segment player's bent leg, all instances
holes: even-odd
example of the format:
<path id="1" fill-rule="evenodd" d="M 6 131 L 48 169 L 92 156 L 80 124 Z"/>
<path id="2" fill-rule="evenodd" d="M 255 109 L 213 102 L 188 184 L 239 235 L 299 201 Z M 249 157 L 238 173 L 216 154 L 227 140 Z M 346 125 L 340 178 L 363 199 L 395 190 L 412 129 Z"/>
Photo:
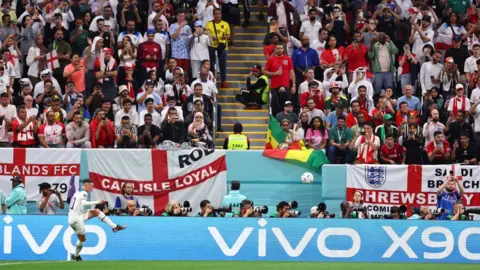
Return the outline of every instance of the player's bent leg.
<path id="1" fill-rule="evenodd" d="M 89 218 L 96 217 L 101 221 L 106 224 L 112 228 L 113 232 L 117 232 L 121 230 L 123 230 L 127 228 L 127 226 L 124 226 L 118 225 L 112 222 L 110 218 L 103 213 L 103 212 L 98 209 L 93 209 L 88 212 Z"/>

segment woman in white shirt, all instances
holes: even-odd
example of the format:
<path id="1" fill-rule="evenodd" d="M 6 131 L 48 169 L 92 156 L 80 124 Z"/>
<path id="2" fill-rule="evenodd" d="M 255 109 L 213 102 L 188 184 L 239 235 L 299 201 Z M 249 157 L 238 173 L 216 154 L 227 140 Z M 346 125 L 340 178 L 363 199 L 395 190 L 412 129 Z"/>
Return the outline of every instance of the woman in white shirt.
<path id="1" fill-rule="evenodd" d="M 125 74 L 125 68 L 123 68 L 127 65 L 135 65 L 137 55 L 137 51 L 129 36 L 124 36 L 122 40 L 122 44 L 121 49 L 118 50 L 119 62 L 118 74 L 118 78 L 124 78 Z"/>
<path id="2" fill-rule="evenodd" d="M 454 36 L 462 36 L 467 33 L 463 25 L 462 25 L 456 22 L 458 22 L 458 17 L 456 13 L 452 12 L 449 17 L 449 21 L 442 24 L 437 30 L 439 35 L 442 35 L 447 36 L 448 40 L 452 41 Z"/>
<path id="3" fill-rule="evenodd" d="M 46 47 L 43 45 L 44 41 L 44 37 L 42 33 L 38 33 L 35 38 L 35 42 L 33 46 L 29 49 L 28 54 L 26 60 L 26 64 L 29 66 L 28 73 L 27 73 L 32 85 L 36 85 L 40 80 L 39 73 L 44 69 L 46 62 L 46 55 L 48 51 Z"/>
<path id="4" fill-rule="evenodd" d="M 143 84 L 142 87 L 142 89 L 146 89 L 145 87 L 145 83 L 149 78 L 153 83 L 153 92 L 156 93 L 162 97 L 163 96 L 165 91 L 164 88 L 164 82 L 161 78 L 157 76 L 157 72 L 156 68 L 151 68 L 153 69 L 147 68 L 147 78 Z"/>

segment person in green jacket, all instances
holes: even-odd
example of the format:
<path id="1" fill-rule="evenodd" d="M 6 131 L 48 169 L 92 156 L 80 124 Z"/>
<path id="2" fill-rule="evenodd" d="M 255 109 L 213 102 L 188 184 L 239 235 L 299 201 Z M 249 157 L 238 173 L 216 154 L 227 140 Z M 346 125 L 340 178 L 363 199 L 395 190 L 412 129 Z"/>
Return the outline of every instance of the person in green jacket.
<path id="1" fill-rule="evenodd" d="M 368 55 L 371 61 L 371 70 L 374 74 L 374 87 L 375 95 L 380 95 L 382 89 L 393 88 L 393 75 L 395 71 L 395 60 L 394 55 L 400 51 L 398 49 L 390 39 L 390 37 L 384 33 L 379 33 L 377 42 L 372 42 L 369 50 Z"/>
<path id="2" fill-rule="evenodd" d="M 269 82 L 269 78 L 262 73 L 262 69 L 261 65 L 255 64 L 252 68 L 250 73 L 246 76 L 246 81 L 247 89 L 241 89 L 241 93 L 236 95 L 235 100 L 243 104 L 248 107 L 257 108 L 261 108 L 261 106 L 268 103 L 269 99 L 269 89 L 270 91 Z M 251 77 L 255 77 L 256 79 L 255 83 L 251 84 Z"/>
<path id="3" fill-rule="evenodd" d="M 16 176 L 11 179 L 12 183 L 12 191 L 10 195 L 6 200 L 5 203 L 7 207 L 6 215 L 7 214 L 27 214 L 27 207 L 26 209 L 27 198 L 25 190 L 25 188 L 22 182 L 22 178 L 20 176 Z"/>

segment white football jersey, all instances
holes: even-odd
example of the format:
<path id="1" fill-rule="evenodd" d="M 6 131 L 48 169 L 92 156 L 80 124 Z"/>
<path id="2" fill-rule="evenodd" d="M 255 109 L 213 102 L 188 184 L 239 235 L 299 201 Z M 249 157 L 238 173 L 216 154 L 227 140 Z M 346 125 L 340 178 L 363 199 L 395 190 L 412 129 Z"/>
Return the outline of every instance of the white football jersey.
<path id="1" fill-rule="evenodd" d="M 70 201 L 69 212 L 68 216 L 69 222 L 76 220 L 82 220 L 83 222 L 83 217 L 86 212 L 84 208 L 84 202 L 86 202 L 88 198 L 88 193 L 85 191 L 77 191 L 73 196 Z"/>

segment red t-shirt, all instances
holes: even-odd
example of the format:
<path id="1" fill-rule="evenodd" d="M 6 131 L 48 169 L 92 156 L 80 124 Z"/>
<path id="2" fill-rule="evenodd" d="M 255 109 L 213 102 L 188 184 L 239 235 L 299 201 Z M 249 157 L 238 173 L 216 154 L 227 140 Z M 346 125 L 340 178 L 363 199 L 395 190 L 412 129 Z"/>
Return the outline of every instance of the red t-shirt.
<path id="1" fill-rule="evenodd" d="M 270 88 L 273 89 L 281 87 L 290 87 L 290 71 L 293 70 L 293 65 L 292 61 L 290 57 L 286 55 L 280 56 L 275 55 L 269 58 L 264 69 L 270 72 L 276 72 L 281 69 L 283 74 L 279 76 L 270 76 Z"/>
<path id="2" fill-rule="evenodd" d="M 356 118 L 351 111 L 347 116 L 346 119 L 346 124 L 350 129 L 353 126 L 358 124 L 358 122 Z M 362 114 L 363 113 L 365 120 L 366 123 L 370 122 L 371 120 L 370 116 L 368 114 L 365 110 L 361 110 Z"/>
<path id="3" fill-rule="evenodd" d="M 409 74 L 410 72 L 410 62 L 407 61 L 409 60 L 407 60 L 402 67 L 402 75 L 405 74 Z M 398 62 L 399 62 L 403 59 L 404 55 L 400 55 L 399 57 L 398 55 Z M 411 55 L 414 57 L 416 57 L 416 55 L 414 54 Z"/>
<path id="4" fill-rule="evenodd" d="M 30 146 L 35 144 L 34 131 L 34 127 L 33 122 L 30 122 L 23 130 L 19 131 L 17 131 L 17 127 L 25 123 L 21 120 L 17 118 L 16 118 L 12 121 L 13 137 L 13 141 L 23 146 Z"/>
<path id="5" fill-rule="evenodd" d="M 368 50 L 366 46 L 364 44 L 360 43 L 358 48 L 353 46 L 352 44 L 346 47 L 346 55 L 348 59 L 348 71 L 351 72 L 355 71 L 356 69 L 360 67 L 364 67 L 368 66 L 367 56 L 368 54 Z"/>
<path id="6" fill-rule="evenodd" d="M 417 111 L 415 110 L 410 110 L 408 114 L 409 115 L 403 115 L 399 110 L 397 113 L 395 119 L 396 126 L 399 127 L 401 126 L 406 116 L 407 118 L 407 120 L 413 117 L 417 118 Z"/>
<path id="7" fill-rule="evenodd" d="M 382 145 L 381 150 L 381 154 L 382 158 L 386 158 L 394 160 L 397 164 L 403 163 L 402 162 L 402 156 L 405 152 L 404 148 L 397 143 L 394 143 L 393 147 L 392 148 L 388 148 L 386 144 Z"/>
<path id="8" fill-rule="evenodd" d="M 267 57 L 271 56 L 272 54 L 275 50 L 276 45 L 274 44 L 269 44 L 271 45 L 264 46 L 264 56 Z"/>
<path id="9" fill-rule="evenodd" d="M 443 141 L 443 145 L 444 153 L 436 152 L 435 155 L 434 160 L 441 160 L 444 158 L 444 154 L 450 152 L 450 146 L 448 141 L 444 140 Z M 429 154 L 433 152 L 435 152 L 434 151 L 436 147 L 435 141 L 431 141 L 425 148 L 425 149 Z"/>

